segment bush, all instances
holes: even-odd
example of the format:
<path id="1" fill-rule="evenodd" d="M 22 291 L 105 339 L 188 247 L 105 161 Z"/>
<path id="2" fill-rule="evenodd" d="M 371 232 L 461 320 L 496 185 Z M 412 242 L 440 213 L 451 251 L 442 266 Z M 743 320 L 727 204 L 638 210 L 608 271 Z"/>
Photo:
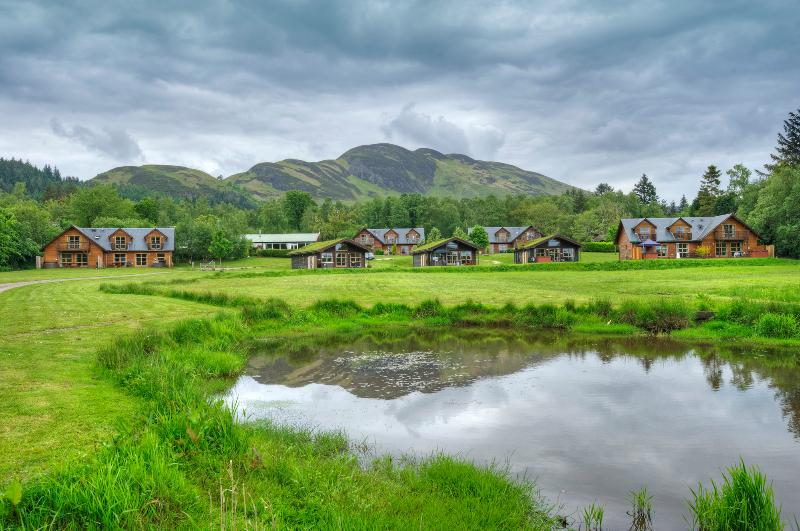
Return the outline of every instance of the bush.
<path id="1" fill-rule="evenodd" d="M 271 257 L 286 258 L 288 253 L 294 250 L 274 249 L 259 249 L 254 251 L 254 255 L 258 257 Z"/>
<path id="2" fill-rule="evenodd" d="M 759 319 L 755 327 L 756 333 L 761 336 L 766 337 L 780 339 L 789 339 L 798 335 L 798 322 L 793 316 L 773 313 L 764 313 Z"/>
<path id="3" fill-rule="evenodd" d="M 611 242 L 582 242 L 585 246 L 582 250 L 582 252 L 593 252 L 608 253 L 612 253 L 616 252 L 616 246 Z"/>
<path id="4" fill-rule="evenodd" d="M 663 298 L 654 303 L 650 302 L 626 301 L 621 306 L 618 312 L 618 318 L 623 323 L 642 328 L 653 334 L 668 333 L 672 331 L 687 328 L 692 324 L 693 311 L 680 300 Z"/>
<path id="5" fill-rule="evenodd" d="M 380 249 L 378 249 L 374 251 L 375 256 L 376 255 L 384 255 L 385 253 L 385 251 Z"/>

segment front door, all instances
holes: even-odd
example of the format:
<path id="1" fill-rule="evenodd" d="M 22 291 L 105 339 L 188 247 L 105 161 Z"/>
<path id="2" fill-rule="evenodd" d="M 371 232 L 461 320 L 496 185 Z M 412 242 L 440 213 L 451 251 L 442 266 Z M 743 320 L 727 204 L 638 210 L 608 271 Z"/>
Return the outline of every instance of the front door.
<path id="1" fill-rule="evenodd" d="M 559 261 L 559 250 L 557 249 L 549 249 L 549 254 L 552 262 L 556 262 Z"/>

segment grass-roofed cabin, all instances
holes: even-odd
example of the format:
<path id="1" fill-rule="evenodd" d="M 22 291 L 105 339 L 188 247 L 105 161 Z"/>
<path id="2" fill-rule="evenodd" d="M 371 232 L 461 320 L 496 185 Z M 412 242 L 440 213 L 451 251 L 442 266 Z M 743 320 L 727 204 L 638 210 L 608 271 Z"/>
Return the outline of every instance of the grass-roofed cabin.
<path id="1" fill-rule="evenodd" d="M 343 239 L 315 242 L 287 254 L 291 259 L 292 269 L 335 268 L 360 268 L 365 267 L 366 255 L 369 251 L 368 247 L 363 246 L 348 238 Z"/>
<path id="2" fill-rule="evenodd" d="M 413 257 L 413 267 L 436 266 L 469 265 L 477 265 L 479 247 L 471 242 L 454 237 L 448 239 L 444 239 L 422 245 L 415 248 L 411 253 Z"/>
<path id="3" fill-rule="evenodd" d="M 586 246 L 578 242 L 569 238 L 558 235 L 551 235 L 519 245 L 515 252 L 515 263 L 521 264 L 547 262 L 574 262 L 579 261 L 580 255 L 580 249 Z"/>

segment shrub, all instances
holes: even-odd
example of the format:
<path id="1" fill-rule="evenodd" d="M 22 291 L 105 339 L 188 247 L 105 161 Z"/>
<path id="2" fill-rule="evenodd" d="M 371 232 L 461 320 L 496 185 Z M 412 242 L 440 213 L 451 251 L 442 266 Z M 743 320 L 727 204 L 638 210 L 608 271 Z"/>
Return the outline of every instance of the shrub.
<path id="1" fill-rule="evenodd" d="M 286 249 L 257 249 L 253 254 L 258 257 L 273 257 L 286 258 L 288 253 L 293 251 Z"/>
<path id="2" fill-rule="evenodd" d="M 585 246 L 582 250 L 582 252 L 591 252 L 608 253 L 612 253 L 616 252 L 616 246 L 611 242 L 582 242 Z"/>
<path id="3" fill-rule="evenodd" d="M 691 325 L 693 311 L 681 301 L 673 299 L 662 298 L 654 303 L 650 302 L 641 303 L 637 301 L 627 301 L 622 304 L 618 312 L 618 317 L 621 322 L 644 329 L 653 334 L 668 333 L 672 331 L 687 328 Z"/>
<path id="4" fill-rule="evenodd" d="M 374 251 L 375 256 L 376 255 L 384 255 L 385 253 L 385 251 L 380 249 L 378 249 Z"/>
<path id="5" fill-rule="evenodd" d="M 706 246 L 698 246 L 695 251 L 696 253 L 698 258 L 706 258 L 710 255 L 711 251 L 710 247 Z"/>
<path id="6" fill-rule="evenodd" d="M 764 337 L 780 339 L 789 339 L 798 335 L 798 322 L 793 316 L 773 313 L 764 313 L 759 319 L 755 327 L 756 333 Z"/>

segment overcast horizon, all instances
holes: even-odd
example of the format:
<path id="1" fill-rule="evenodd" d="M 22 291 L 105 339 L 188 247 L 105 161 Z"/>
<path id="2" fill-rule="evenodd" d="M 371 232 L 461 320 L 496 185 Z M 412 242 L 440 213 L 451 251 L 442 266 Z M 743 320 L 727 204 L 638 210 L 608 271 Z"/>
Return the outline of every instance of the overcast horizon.
<path id="1" fill-rule="evenodd" d="M 151 164 L 187 166 L 225 177 L 260 163 L 295 158 L 311 161 L 333 158 L 358 145 L 388 142 L 412 149 L 423 147 L 511 164 L 592 191 L 601 181 L 628 192 L 644 172 L 652 179 L 659 195 L 669 201 L 695 197 L 705 167 L 714 163 L 723 173 L 739 162 L 754 170 L 769 162 L 788 113 L 800 109 L 800 1 L 641 2 L 566 0 L 487 2 L 290 1 L 188 4 L 158 2 L 128 3 L 85 1 L 68 4 L 0 0 L 0 156 L 58 166 L 62 173 L 85 180 L 117 166 Z"/>

